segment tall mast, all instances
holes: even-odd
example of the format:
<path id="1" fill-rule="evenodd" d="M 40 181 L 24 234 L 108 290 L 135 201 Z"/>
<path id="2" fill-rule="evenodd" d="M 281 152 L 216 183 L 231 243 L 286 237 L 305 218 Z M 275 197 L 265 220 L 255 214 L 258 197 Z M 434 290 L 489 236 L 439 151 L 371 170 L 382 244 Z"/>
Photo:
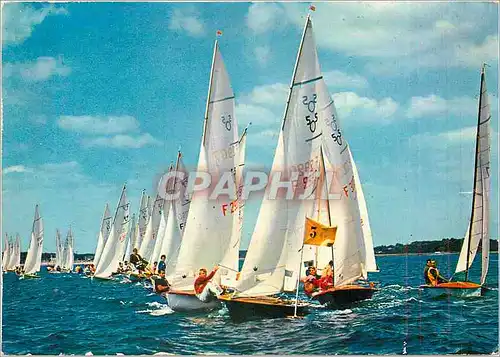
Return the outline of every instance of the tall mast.
<path id="1" fill-rule="evenodd" d="M 310 22 L 310 14 L 308 14 L 304 28 L 300 44 L 299 49 L 296 60 L 290 85 L 289 90 L 286 106 L 283 117 L 282 127 L 281 129 L 283 130 L 285 123 L 290 101 L 291 99 L 292 91 L 298 66 L 302 51 L 306 33 L 307 31 L 308 26 Z"/>
<path id="2" fill-rule="evenodd" d="M 479 137 L 480 120 L 481 116 L 482 97 L 485 67 L 483 63 L 481 71 L 481 78 L 479 95 L 478 116 L 477 124 L 476 141 L 475 153 L 474 168 L 473 194 L 472 201 L 472 208 L 469 229 L 469 234 L 467 246 L 466 266 L 465 275 L 465 281 L 468 281 L 468 276 L 470 255 L 470 251 L 472 236 L 472 229 L 474 217 L 474 212 L 476 192 L 477 181 L 478 161 L 480 158 L 478 153 L 479 143 L 480 138 Z"/>
<path id="3" fill-rule="evenodd" d="M 209 106 L 211 98 L 211 90 L 213 78 L 213 74 L 215 65 L 216 54 L 218 49 L 218 40 L 216 39 L 215 41 L 213 54 L 213 58 L 211 67 L 209 83 L 205 114 L 204 121 L 203 132 L 202 141 L 203 145 L 205 145 L 205 141 L 206 133 L 208 118 L 209 110 Z"/>

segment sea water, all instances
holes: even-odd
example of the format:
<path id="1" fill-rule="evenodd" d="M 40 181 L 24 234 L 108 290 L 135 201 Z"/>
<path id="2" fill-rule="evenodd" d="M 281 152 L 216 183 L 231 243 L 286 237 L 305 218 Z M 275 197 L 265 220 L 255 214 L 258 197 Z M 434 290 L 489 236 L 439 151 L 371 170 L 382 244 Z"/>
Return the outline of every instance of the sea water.
<path id="1" fill-rule="evenodd" d="M 138 283 L 93 280 L 76 274 L 48 274 L 43 267 L 42 279 L 20 280 L 12 273 L 3 274 L 2 339 L 2 351 L 6 354 L 84 354 L 90 351 L 94 354 L 239 354 L 399 354 L 405 352 L 409 354 L 490 354 L 498 351 L 498 254 L 491 254 L 487 284 L 491 289 L 483 297 L 430 299 L 417 287 L 423 283 L 422 271 L 429 256 L 394 256 L 376 257 L 381 272 L 370 274 L 370 280 L 376 281 L 380 289 L 371 299 L 340 310 L 316 308 L 305 318 L 262 319 L 236 323 L 231 321 L 225 308 L 209 313 L 186 314 L 173 312 L 167 305 L 164 298 L 153 293 L 148 282 Z M 458 255 L 433 255 L 443 275 L 450 276 L 454 270 Z M 476 262 L 472 274 L 477 282 L 480 268 Z"/>

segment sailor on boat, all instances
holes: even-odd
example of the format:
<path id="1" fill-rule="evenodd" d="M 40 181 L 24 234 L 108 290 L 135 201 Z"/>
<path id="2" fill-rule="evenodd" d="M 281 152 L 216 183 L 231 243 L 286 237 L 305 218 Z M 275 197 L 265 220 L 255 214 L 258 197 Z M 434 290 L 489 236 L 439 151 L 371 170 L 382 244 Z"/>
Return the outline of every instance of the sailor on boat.
<path id="1" fill-rule="evenodd" d="M 307 271 L 307 273 L 306 277 L 302 278 L 301 281 L 303 282 L 304 286 L 304 292 L 305 292 L 307 296 L 311 296 L 311 294 L 319 290 L 319 284 L 321 277 L 322 276 L 317 275 L 317 271 L 315 267 L 314 266 L 310 266 Z"/>
<path id="2" fill-rule="evenodd" d="M 156 293 L 160 293 L 167 292 L 170 290 L 170 285 L 168 281 L 166 280 L 165 275 L 165 270 L 161 270 L 159 273 L 159 277 L 154 278 L 154 286 Z"/>
<path id="3" fill-rule="evenodd" d="M 219 268 L 217 265 L 207 277 L 207 270 L 204 268 L 200 268 L 198 276 L 194 283 L 194 289 L 197 297 L 200 301 L 204 302 L 208 302 L 212 300 L 214 296 L 218 296 L 223 293 L 223 289 L 216 283 L 211 281 L 215 274 Z"/>
<path id="4" fill-rule="evenodd" d="M 426 283 L 428 285 L 436 286 L 439 284 L 443 283 L 448 282 L 448 280 L 441 276 L 438 269 L 437 268 L 437 264 L 435 260 L 431 260 L 429 264 L 429 260 L 428 262 L 429 266 L 426 266 L 426 271 L 427 273 L 425 277 Z"/>
<path id="5" fill-rule="evenodd" d="M 139 255 L 138 250 L 139 249 L 135 248 L 134 247 L 133 252 L 130 256 L 130 263 L 132 263 L 135 267 L 140 272 L 144 271 L 149 263 Z"/>
<path id="6" fill-rule="evenodd" d="M 165 259 L 166 261 L 166 255 L 162 254 L 160 258 L 160 262 L 158 264 L 158 273 L 162 274 L 161 273 L 162 271 L 165 272 L 166 270 L 166 264 Z"/>

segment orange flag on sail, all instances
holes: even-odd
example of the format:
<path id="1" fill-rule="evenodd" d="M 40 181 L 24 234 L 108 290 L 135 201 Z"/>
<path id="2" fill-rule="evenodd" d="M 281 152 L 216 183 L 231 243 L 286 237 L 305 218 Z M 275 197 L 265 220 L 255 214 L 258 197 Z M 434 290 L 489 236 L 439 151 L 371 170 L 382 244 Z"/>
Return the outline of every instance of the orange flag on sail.
<path id="1" fill-rule="evenodd" d="M 315 11 L 316 9 L 317 8 L 313 5 L 310 5 L 309 9 L 312 11 Z"/>
<path id="2" fill-rule="evenodd" d="M 306 217 L 305 225 L 304 240 L 304 244 L 311 245 L 322 246 L 326 246 L 331 247 L 334 243 L 336 236 L 337 227 L 332 227 L 324 225 L 318 222 Z"/>
<path id="3" fill-rule="evenodd" d="M 222 36 L 222 34 L 223 34 L 221 30 L 217 30 L 216 35 L 218 36 Z"/>

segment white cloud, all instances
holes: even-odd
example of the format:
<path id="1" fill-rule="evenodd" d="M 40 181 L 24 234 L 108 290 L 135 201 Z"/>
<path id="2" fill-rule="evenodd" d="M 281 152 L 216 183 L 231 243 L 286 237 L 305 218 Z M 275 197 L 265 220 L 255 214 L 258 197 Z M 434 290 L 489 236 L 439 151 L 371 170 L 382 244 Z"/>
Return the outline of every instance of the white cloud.
<path id="1" fill-rule="evenodd" d="M 362 76 L 355 74 L 348 74 L 337 70 L 333 70 L 324 73 L 323 76 L 327 85 L 331 88 L 347 88 L 351 89 L 360 88 L 368 88 L 369 84 L 366 78 Z"/>
<path id="2" fill-rule="evenodd" d="M 36 8 L 33 6 L 27 4 L 17 3 L 11 3 L 7 4 L 2 4 L 2 37 L 3 45 L 14 45 L 22 43 L 29 37 L 30 37 L 35 27 L 43 22 L 47 16 L 54 15 L 66 15 L 68 14 L 67 10 L 61 7 L 57 7 L 52 4 Z"/>
<path id="3" fill-rule="evenodd" d="M 205 31 L 204 24 L 200 19 L 200 15 L 193 7 L 188 9 L 175 9 L 171 15 L 169 22 L 169 29 L 177 31 L 179 30 L 184 31 L 189 35 L 195 37 L 199 37 L 204 35 Z"/>
<path id="4" fill-rule="evenodd" d="M 145 133 L 137 136 L 125 135 L 117 135 L 110 137 L 100 137 L 89 139 L 84 139 L 82 142 L 84 146 L 89 147 L 107 147 L 121 149 L 138 149 L 150 145 L 158 145 L 162 142 L 156 139 L 148 133 Z"/>
<path id="5" fill-rule="evenodd" d="M 256 59 L 261 66 L 265 66 L 267 63 L 270 57 L 270 48 L 267 46 L 259 46 L 254 49 L 254 54 Z"/>
<path id="6" fill-rule="evenodd" d="M 395 118 L 395 113 L 399 110 L 399 105 L 396 101 L 389 97 L 378 100 L 366 97 L 362 97 L 353 92 L 340 92 L 333 95 L 335 106 L 342 122 L 345 118 L 353 118 L 354 121 L 368 121 L 377 122 L 383 124 L 387 124 Z"/>
<path id="7" fill-rule="evenodd" d="M 461 116 L 476 116 L 478 108 L 478 101 L 476 98 L 463 96 L 447 99 L 441 97 L 433 94 L 423 97 L 419 96 L 411 98 L 406 114 L 408 118 L 421 118 L 425 117 L 432 118 L 445 118 L 452 115 Z M 493 95 L 489 95 L 490 108 L 492 112 L 496 112 L 497 108 L 498 98 Z"/>
<path id="8" fill-rule="evenodd" d="M 287 85 L 282 83 L 276 83 L 272 84 L 266 85 L 261 85 L 254 87 L 250 93 L 246 95 L 241 96 L 241 101 L 253 103 L 259 105 L 274 106 L 278 106 L 284 109 L 289 89 Z"/>
<path id="9" fill-rule="evenodd" d="M 39 57 L 36 61 L 23 63 L 5 63 L 3 67 L 4 71 L 2 77 L 7 78 L 15 76 L 19 76 L 26 81 L 37 82 L 46 80 L 54 76 L 68 76 L 71 72 L 71 68 L 63 63 L 62 58 L 46 57 Z"/>
<path id="10" fill-rule="evenodd" d="M 4 169 L 3 170 L 3 175 L 7 175 L 13 173 L 21 173 L 32 172 L 32 169 L 28 168 L 23 165 L 16 165 L 8 167 Z"/>
<path id="11" fill-rule="evenodd" d="M 477 126 L 469 126 L 439 133 L 425 133 L 413 135 L 408 141 L 410 146 L 421 148 L 441 148 L 446 150 L 455 148 L 456 147 L 462 150 L 470 151 L 472 155 L 473 146 L 477 133 Z M 496 154 L 498 136 L 498 132 L 492 129 L 490 132 L 490 138 L 491 152 Z"/>
<path id="12" fill-rule="evenodd" d="M 61 116 L 58 121 L 58 126 L 63 129 L 76 132 L 90 134 L 101 134 L 101 135 L 122 133 L 126 132 L 135 131 L 139 128 L 139 122 L 134 117 L 126 115 L 122 116 L 92 116 L 87 115 L 83 116 Z"/>
<path id="13" fill-rule="evenodd" d="M 287 19 L 285 15 L 285 12 L 281 6 L 275 3 L 252 3 L 249 7 L 248 13 L 246 16 L 246 21 L 247 25 L 254 33 L 259 34 L 263 34 L 276 27 L 282 27 L 287 24 Z"/>
<path id="14" fill-rule="evenodd" d="M 439 67 L 462 66 L 477 68 L 482 61 L 494 63 L 498 60 L 498 38 L 494 4 L 482 3 L 453 4 L 447 3 L 418 3 L 398 2 L 385 3 L 333 2 L 318 4 L 318 11 L 313 14 L 313 23 L 316 41 L 319 47 L 350 56 L 365 57 L 371 59 L 367 68 L 377 73 L 392 74 L 421 67 Z M 254 32 L 264 34 L 282 27 L 288 23 L 303 29 L 306 11 L 304 4 L 289 4 L 258 4 L 250 6 L 247 15 L 247 23 Z M 477 18 L 484 20 L 478 23 Z"/>

